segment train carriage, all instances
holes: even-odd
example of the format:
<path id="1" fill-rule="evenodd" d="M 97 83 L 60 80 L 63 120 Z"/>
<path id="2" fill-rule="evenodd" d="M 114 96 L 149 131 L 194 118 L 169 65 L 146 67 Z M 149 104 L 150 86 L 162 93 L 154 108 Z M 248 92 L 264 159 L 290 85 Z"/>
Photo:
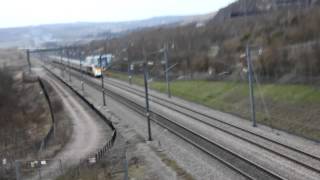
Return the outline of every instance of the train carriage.
<path id="1" fill-rule="evenodd" d="M 80 61 L 80 60 L 68 58 L 62 58 L 57 56 L 53 56 L 51 57 L 55 63 L 64 64 L 62 65 L 70 66 L 74 69 L 81 71 L 83 71 L 86 73 L 95 77 L 101 77 L 103 69 L 104 71 L 111 61 L 112 55 L 105 54 L 107 55 L 103 55 L 87 56 L 84 61 L 81 62 L 82 63 L 80 67 Z M 81 70 L 80 68 L 81 66 Z"/>

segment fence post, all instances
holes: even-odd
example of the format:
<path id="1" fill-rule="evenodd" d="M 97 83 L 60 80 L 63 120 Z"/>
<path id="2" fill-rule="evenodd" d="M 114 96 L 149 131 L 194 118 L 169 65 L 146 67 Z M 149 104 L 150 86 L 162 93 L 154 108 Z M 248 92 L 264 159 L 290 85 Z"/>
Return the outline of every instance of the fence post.
<path id="1" fill-rule="evenodd" d="M 63 175 L 63 172 L 62 161 L 63 160 L 59 159 L 60 168 L 61 172 L 61 175 Z"/>
<path id="2" fill-rule="evenodd" d="M 251 51 L 249 45 L 250 44 L 247 44 L 246 49 L 246 56 L 248 67 L 248 73 L 249 85 L 250 95 L 251 111 L 251 116 L 253 123 L 253 127 L 255 127 L 257 126 L 256 121 L 255 103 L 254 93 L 253 80 L 253 72 L 251 58 Z"/>
<path id="3" fill-rule="evenodd" d="M 146 109 L 146 113 L 148 129 L 148 141 L 152 141 L 151 129 L 150 116 L 149 107 L 149 103 L 148 86 L 148 72 L 147 68 L 148 68 L 147 62 L 144 62 L 144 79 L 145 93 Z"/>
<path id="4" fill-rule="evenodd" d="M 31 73 L 31 68 L 30 55 L 30 51 L 28 48 L 26 52 L 27 56 L 27 60 L 29 69 L 29 73 Z"/>
<path id="5" fill-rule="evenodd" d="M 81 171 L 80 170 L 82 163 L 80 158 L 80 162 L 79 165 L 77 169 L 78 171 L 77 175 L 78 175 L 79 178 L 81 174 L 80 175 Z"/>
<path id="6" fill-rule="evenodd" d="M 123 161 L 124 165 L 124 174 L 125 172 L 124 176 L 124 180 L 128 180 L 128 168 L 127 155 L 126 156 L 127 152 L 125 148 L 124 159 Z"/>
<path id="7" fill-rule="evenodd" d="M 165 44 L 164 49 L 165 66 L 165 71 L 166 85 L 168 98 L 171 98 L 171 94 L 169 74 L 169 68 L 168 70 L 169 66 L 168 53 L 168 48 L 167 46 L 169 45 Z"/>
<path id="8" fill-rule="evenodd" d="M 80 57 L 80 65 L 81 79 L 81 89 L 83 93 L 83 97 L 84 95 L 84 70 L 81 69 L 83 69 L 82 66 L 83 66 L 82 63 L 82 57 Z"/>
<path id="9" fill-rule="evenodd" d="M 69 77 L 69 82 L 72 83 L 71 76 L 71 68 L 70 59 L 70 55 L 68 51 L 67 56 L 68 63 Z"/>
<path id="10" fill-rule="evenodd" d="M 15 162 L 15 168 L 16 176 L 16 180 L 21 180 L 20 169 L 20 163 L 17 159 Z"/>
<path id="11" fill-rule="evenodd" d="M 41 171 L 41 167 L 40 163 L 37 164 L 38 166 L 39 179 L 42 180 Z"/>
<path id="12" fill-rule="evenodd" d="M 64 69 L 65 71 L 64 67 L 65 68 L 63 65 L 63 60 L 62 62 L 63 58 L 62 55 L 63 57 L 63 50 L 61 50 L 60 59 L 60 65 L 62 66 L 61 69 L 61 75 L 63 79 L 64 77 Z"/>
<path id="13" fill-rule="evenodd" d="M 105 94 L 104 87 L 104 76 L 102 70 L 101 71 L 101 87 L 103 102 L 103 106 L 106 106 Z M 100 68 L 102 67 L 102 56 L 101 54 L 99 58 Z"/>

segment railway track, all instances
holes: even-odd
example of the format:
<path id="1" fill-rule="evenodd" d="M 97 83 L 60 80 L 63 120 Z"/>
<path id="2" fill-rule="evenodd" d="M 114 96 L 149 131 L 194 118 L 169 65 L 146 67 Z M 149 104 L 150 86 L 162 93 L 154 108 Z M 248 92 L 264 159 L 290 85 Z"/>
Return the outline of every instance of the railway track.
<path id="1" fill-rule="evenodd" d="M 152 95 L 151 96 L 153 102 L 165 107 L 169 108 L 214 128 L 246 141 L 259 147 L 291 161 L 313 171 L 318 173 L 320 172 L 318 168 L 313 166 L 312 163 L 319 163 L 320 158 L 302 151 L 278 142 L 242 128 L 238 127 L 194 110 L 176 103 L 169 102 L 168 100 Z M 158 112 L 151 111 L 151 119 L 158 124 L 169 130 L 173 133 L 197 147 L 211 156 L 217 159 L 249 179 L 285 179 L 284 177 L 264 168 L 256 163 L 251 161 L 235 152 L 221 145 L 195 133 L 191 130 L 178 123 L 172 121 L 164 116 L 157 113 Z M 145 115 L 144 107 L 135 102 L 108 89 L 104 89 L 105 93 L 114 98 L 118 101 L 142 115 Z M 130 92 L 141 97 L 144 97 L 143 92 L 137 89 L 133 89 L 130 87 L 118 83 L 114 81 L 108 80 L 107 83 Z M 270 142 L 285 149 L 287 151 L 293 151 L 287 154 L 278 152 L 261 144 L 261 140 Z M 244 132 L 252 136 L 260 138 L 260 142 L 243 137 L 243 135 L 233 132 L 234 129 Z M 295 156 L 306 158 L 311 158 L 311 161 L 318 161 L 316 162 L 302 162 L 296 159 L 292 156 L 292 152 L 296 153 Z M 98 90 L 101 90 L 99 83 L 86 78 L 86 82 Z M 213 124 L 207 121 L 203 120 L 203 117 L 221 123 L 220 125 Z M 73 76 L 80 78 L 78 73 L 73 72 Z M 222 128 L 221 124 L 227 126 Z"/>
<path id="2" fill-rule="evenodd" d="M 239 155 L 231 150 L 226 148 L 221 145 L 206 138 L 195 133 L 190 129 L 187 128 L 182 125 L 172 121 L 165 117 L 155 112 L 150 111 L 150 117 L 152 121 L 156 123 L 180 137 L 221 162 L 230 168 L 241 174 L 243 176 L 248 179 L 285 179 L 285 178 L 275 173 L 268 170 L 246 158 Z M 145 107 L 133 101 L 114 92 L 104 88 L 105 93 L 117 101 L 145 117 L 146 114 L 145 111 Z M 86 79 L 86 83 L 97 90 L 101 92 L 101 86 L 94 82 L 90 80 Z M 82 77 L 78 74 L 75 73 L 72 75 L 80 79 Z"/>
<path id="3" fill-rule="evenodd" d="M 316 172 L 320 174 L 320 157 L 303 151 L 303 150 L 298 149 L 274 140 L 246 129 L 237 126 L 222 120 L 216 118 L 206 114 L 166 99 L 159 97 L 155 95 L 149 94 L 151 101 L 165 107 L 180 113 L 195 120 L 199 121 L 209 126 L 238 138 L 268 151 L 282 157 L 294 162 L 306 168 L 311 169 Z M 144 92 L 140 90 L 127 85 L 121 84 L 113 80 L 104 80 L 109 84 L 113 84 L 111 85 L 127 91 L 141 97 L 144 97 Z M 280 150 L 280 152 L 275 150 Z"/>
<path id="4" fill-rule="evenodd" d="M 183 139 L 215 158 L 222 162 L 229 167 L 241 174 L 245 177 L 249 179 L 286 179 L 266 169 L 255 163 L 246 158 L 239 155 L 235 152 L 217 143 L 210 140 L 205 137 L 201 136 L 189 129 L 180 124 L 173 121 L 164 116 L 153 111 L 150 111 L 150 116 L 151 120 L 175 134 L 179 137 Z M 143 116 L 145 115 L 145 107 L 120 95 L 109 90 L 105 90 L 107 94 L 123 104 L 137 112 Z"/>

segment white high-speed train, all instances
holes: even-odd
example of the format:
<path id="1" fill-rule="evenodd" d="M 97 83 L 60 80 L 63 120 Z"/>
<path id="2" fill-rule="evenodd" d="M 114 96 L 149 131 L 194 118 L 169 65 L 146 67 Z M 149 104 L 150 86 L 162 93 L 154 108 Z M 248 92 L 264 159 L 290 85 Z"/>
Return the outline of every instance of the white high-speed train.
<path id="1" fill-rule="evenodd" d="M 88 56 L 84 61 L 80 62 L 80 60 L 74 59 L 70 59 L 63 57 L 63 58 L 56 56 L 52 57 L 53 61 L 56 63 L 62 64 L 66 66 L 70 66 L 69 65 L 74 69 L 76 69 L 82 71 L 95 77 L 101 77 L 102 73 L 102 71 L 111 61 L 111 56 L 109 55 L 102 55 L 101 58 L 101 65 L 100 62 L 100 56 L 98 55 L 94 56 Z M 80 65 L 81 62 L 81 66 Z"/>

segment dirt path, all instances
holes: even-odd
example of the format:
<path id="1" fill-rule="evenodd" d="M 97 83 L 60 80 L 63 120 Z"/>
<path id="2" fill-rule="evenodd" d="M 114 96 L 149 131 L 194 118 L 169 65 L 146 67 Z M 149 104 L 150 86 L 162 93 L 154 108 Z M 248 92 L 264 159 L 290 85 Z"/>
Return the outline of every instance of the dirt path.
<path id="1" fill-rule="evenodd" d="M 102 147 L 108 136 L 105 126 L 102 121 L 100 122 L 94 114 L 76 98 L 74 94 L 61 85 L 61 83 L 49 76 L 39 70 L 38 74 L 49 82 L 60 97 L 63 101 L 64 107 L 68 113 L 72 120 L 73 128 L 73 133 L 70 141 L 61 152 L 57 154 L 58 155 L 53 159 L 57 160 L 41 172 L 42 179 L 54 179 L 57 171 L 61 171 L 59 160 L 61 160 L 63 169 L 64 170 L 71 166 L 78 164 L 80 160 L 86 158 L 91 154 L 95 152 L 98 148 Z M 34 180 L 39 178 L 38 176 L 33 178 Z"/>

